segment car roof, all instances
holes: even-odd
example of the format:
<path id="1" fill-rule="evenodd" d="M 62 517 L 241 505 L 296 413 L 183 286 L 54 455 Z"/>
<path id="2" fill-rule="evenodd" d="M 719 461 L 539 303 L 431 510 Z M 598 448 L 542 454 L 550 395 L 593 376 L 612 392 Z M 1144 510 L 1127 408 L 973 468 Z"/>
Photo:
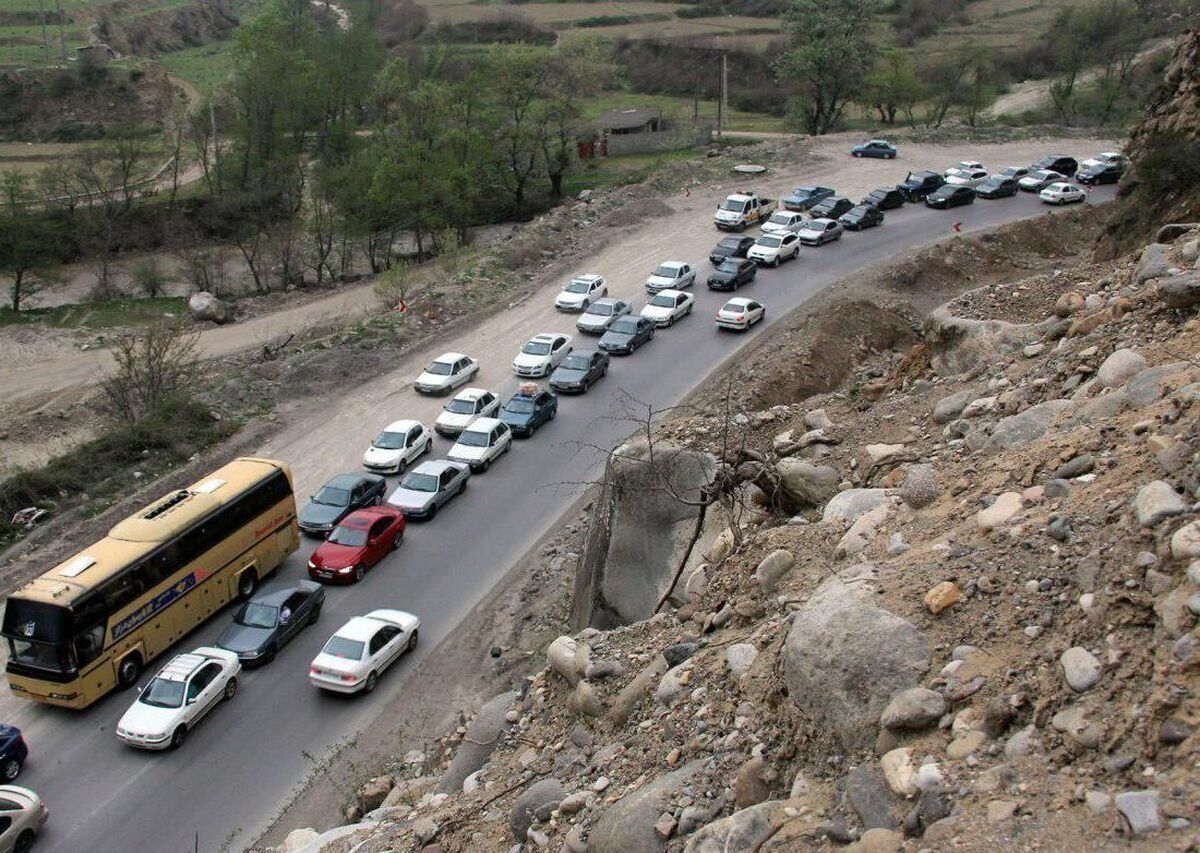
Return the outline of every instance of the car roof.
<path id="1" fill-rule="evenodd" d="M 655 296 L 663 296 L 676 297 L 685 292 L 680 290 L 671 288 L 667 288 L 659 291 Z M 573 354 L 589 354 L 591 351 L 585 351 L 575 350 Z"/>
<path id="2" fill-rule="evenodd" d="M 499 419 L 490 417 L 476 419 L 473 423 L 463 430 L 465 432 L 480 432 L 484 433 L 489 432 L 502 422 Z"/>
<path id="3" fill-rule="evenodd" d="M 402 419 L 389 423 L 384 432 L 406 432 L 414 426 L 420 425 L 419 421 L 411 419 Z M 340 475 L 343 476 L 352 476 L 350 475 Z"/>
<path id="4" fill-rule="evenodd" d="M 444 471 L 448 469 L 460 470 L 460 466 L 448 460 L 430 460 L 422 463 L 412 470 L 414 473 L 418 473 L 439 475 Z"/>
<path id="5" fill-rule="evenodd" d="M 274 584 L 255 594 L 251 600 L 254 603 L 274 606 L 281 604 L 292 595 L 297 592 L 304 591 L 304 587 L 297 583 L 280 584 Z"/>
<path id="6" fill-rule="evenodd" d="M 815 218 L 808 221 L 807 225 L 814 225 L 818 223 L 828 223 L 836 221 L 825 217 Z"/>
<path id="7" fill-rule="evenodd" d="M 391 624 L 386 622 L 366 616 L 358 616 L 352 618 L 334 633 L 334 636 L 356 641 L 367 641 L 382 627 Z"/>
<path id="8" fill-rule="evenodd" d="M 435 361 L 456 361 L 463 358 L 469 357 L 459 352 L 446 352 L 432 360 Z"/>
<path id="9" fill-rule="evenodd" d="M 604 297 L 594 300 L 591 304 L 591 308 L 600 305 L 615 305 L 619 300 L 613 297 Z M 539 335 L 534 338 L 535 340 L 540 338 L 545 339 L 552 339 L 552 337 L 547 335 Z"/>
<path id="10" fill-rule="evenodd" d="M 362 482 L 379 478 L 371 476 L 346 473 L 337 475 L 327 481 L 325 485 L 331 487 L 336 488 L 347 489 L 352 488 Z"/>
<path id="11" fill-rule="evenodd" d="M 871 139 L 868 143 L 879 143 L 887 145 L 890 144 L 887 140 L 879 139 Z"/>
<path id="12" fill-rule="evenodd" d="M 381 517 L 393 518 L 398 512 L 387 507 L 379 506 L 377 507 L 366 507 L 355 511 L 346 516 L 339 524 L 345 526 L 367 528 Z"/>
<path id="13" fill-rule="evenodd" d="M 725 302 L 724 305 L 735 305 L 745 306 L 754 300 L 744 297 L 732 297 Z"/>
<path id="14" fill-rule="evenodd" d="M 530 340 L 530 342 L 536 341 L 541 342 L 551 343 L 557 339 L 565 336 L 559 333 L 540 333 L 533 336 Z M 598 302 L 604 300 L 596 300 Z M 597 303 L 594 301 L 593 305 Z"/>
<path id="15" fill-rule="evenodd" d="M 167 663 L 158 673 L 156 677 L 169 681 L 184 681 L 204 665 L 214 659 L 207 656 L 193 652 L 178 655 Z"/>
<path id="16" fill-rule="evenodd" d="M 485 394 L 490 393 L 488 390 L 476 387 L 468 387 L 458 392 L 453 399 L 460 399 L 472 401 L 476 400 Z"/>
<path id="17" fill-rule="evenodd" d="M 600 274 L 582 274 L 574 277 L 571 281 L 579 281 L 594 282 L 603 278 Z"/>
<path id="18" fill-rule="evenodd" d="M 687 265 L 686 262 L 672 260 L 668 260 L 662 262 L 657 265 L 661 267 L 665 266 L 672 267 L 681 267 Z"/>

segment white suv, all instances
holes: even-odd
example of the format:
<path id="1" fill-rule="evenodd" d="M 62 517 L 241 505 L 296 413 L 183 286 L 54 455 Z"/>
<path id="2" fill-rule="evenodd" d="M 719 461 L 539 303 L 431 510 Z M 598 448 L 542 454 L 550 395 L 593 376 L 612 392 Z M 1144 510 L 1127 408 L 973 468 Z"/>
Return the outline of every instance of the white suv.
<path id="1" fill-rule="evenodd" d="M 607 288 L 605 279 L 601 276 L 593 274 L 585 274 L 577 277 L 567 284 L 555 300 L 555 306 L 557 310 L 570 312 L 583 311 L 595 300 L 607 295 Z"/>
<path id="2" fill-rule="evenodd" d="M 182 745 L 190 729 L 222 700 L 234 698 L 242 666 L 236 653 L 218 648 L 203 647 L 173 658 L 143 689 L 135 702 L 120 719 L 116 728 L 116 736 L 130 746 L 152 750 L 175 749 Z"/>

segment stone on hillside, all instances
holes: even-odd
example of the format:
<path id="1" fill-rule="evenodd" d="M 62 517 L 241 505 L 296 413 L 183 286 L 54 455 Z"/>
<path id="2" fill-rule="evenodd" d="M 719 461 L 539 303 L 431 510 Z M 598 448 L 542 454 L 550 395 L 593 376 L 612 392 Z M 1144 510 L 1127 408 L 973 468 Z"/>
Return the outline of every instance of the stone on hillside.
<path id="1" fill-rule="evenodd" d="M 818 506 L 836 494 L 841 477 L 837 470 L 829 466 L 817 466 L 799 459 L 789 458 L 776 462 L 776 471 L 780 478 L 781 486 L 786 496 L 797 506 Z"/>
<path id="2" fill-rule="evenodd" d="M 704 766 L 704 762 L 698 760 L 689 763 L 678 769 L 658 777 L 627 793 L 606 809 L 595 823 L 588 837 L 587 850 L 591 853 L 662 853 L 666 844 L 654 829 L 659 816 L 671 806 L 678 791 Z"/>
<path id="3" fill-rule="evenodd" d="M 967 419 L 975 418 L 990 413 L 995 410 L 997 402 L 997 396 L 988 396 L 972 400 L 961 412 L 961 417 Z"/>
<path id="4" fill-rule="evenodd" d="M 889 729 L 906 729 L 919 730 L 937 722 L 946 711 L 946 702 L 941 694 L 923 687 L 914 687 L 896 694 L 891 700 L 881 716 L 880 724 Z"/>
<path id="5" fill-rule="evenodd" d="M 725 655 L 727 665 L 734 676 L 740 676 L 749 671 L 759 653 L 758 649 L 755 645 L 748 643 L 739 643 L 727 647 Z"/>
<path id="6" fill-rule="evenodd" d="M 372 811 L 380 807 L 396 783 L 392 776 L 378 776 L 367 780 L 357 791 L 356 798 L 359 806 L 364 814 Z"/>
<path id="7" fill-rule="evenodd" d="M 1074 457 L 1057 468 L 1051 475 L 1051 479 L 1072 479 L 1092 471 L 1095 466 L 1094 458 L 1089 454 L 1082 454 Z"/>
<path id="8" fill-rule="evenodd" d="M 865 445 L 864 450 L 873 464 L 883 464 L 903 454 L 905 450 L 905 444 L 887 444 L 878 443 Z"/>
<path id="9" fill-rule="evenodd" d="M 919 791 L 916 783 L 917 769 L 913 762 L 913 747 L 892 749 L 880 758 L 881 771 L 888 786 L 895 794 L 905 797 L 911 797 Z"/>
<path id="10" fill-rule="evenodd" d="M 655 697 L 665 704 L 671 705 L 679 697 L 690 680 L 690 669 L 681 664 L 668 670 L 663 676 L 655 690 Z"/>
<path id="11" fill-rule="evenodd" d="M 890 505 L 886 490 L 861 488 L 862 489 L 848 489 L 838 493 L 831 498 L 825 506 L 822 516 L 822 520 L 827 522 L 833 519 L 840 519 L 853 520 L 878 507 Z"/>
<path id="12" fill-rule="evenodd" d="M 296 829 L 289 832 L 284 841 L 283 846 L 284 853 L 295 853 L 314 843 L 319 839 L 320 835 L 315 829 L 305 827 Z"/>
<path id="13" fill-rule="evenodd" d="M 685 853 L 730 853 L 758 851 L 796 814 L 785 799 L 760 803 L 744 808 L 700 828 L 683 849 Z"/>
<path id="14" fill-rule="evenodd" d="M 823 408 L 807 412 L 804 416 L 804 424 L 811 430 L 826 430 L 831 429 L 833 425 Z"/>
<path id="15" fill-rule="evenodd" d="M 1134 500 L 1134 507 L 1138 523 L 1144 527 L 1153 526 L 1170 517 L 1181 514 L 1187 510 L 1187 505 L 1171 485 L 1164 481 L 1156 480 L 1141 486 Z"/>
<path id="16" fill-rule="evenodd" d="M 975 392 L 968 390 L 963 390 L 945 397 L 936 404 L 933 411 L 933 421 L 938 424 L 945 424 L 958 418 L 963 410 L 975 397 Z"/>
<path id="17" fill-rule="evenodd" d="M 582 678 L 588 664 L 590 651 L 586 644 L 580 644 L 571 636 L 562 635 L 550 643 L 546 651 L 547 660 L 552 669 L 573 685 Z"/>
<path id="18" fill-rule="evenodd" d="M 914 464 L 907 467 L 899 489 L 900 496 L 907 505 L 915 509 L 923 508 L 934 502 L 938 498 L 939 490 L 933 466 L 928 464 Z"/>
<path id="19" fill-rule="evenodd" d="M 876 763 L 864 763 L 853 769 L 842 782 L 850 805 L 866 829 L 878 827 L 891 829 L 900 826 L 893 812 L 898 802 L 896 795 L 892 793 Z"/>
<path id="20" fill-rule="evenodd" d="M 1053 311 L 1055 316 L 1062 318 L 1068 317 L 1082 310 L 1084 306 L 1085 300 L 1083 295 L 1075 291 L 1067 291 L 1059 296 L 1055 303 Z"/>
<path id="21" fill-rule="evenodd" d="M 642 670 L 618 693 L 611 706 L 610 717 L 617 726 L 624 726 L 637 706 L 662 678 L 669 668 L 667 661 L 661 653 L 655 656 L 649 664 Z"/>
<path id="22" fill-rule="evenodd" d="M 1182 526 L 1172 534 L 1170 541 L 1171 552 L 1173 557 L 1180 560 L 1190 560 L 1200 557 L 1200 521 L 1192 521 Z"/>
<path id="23" fill-rule="evenodd" d="M 1018 414 L 1003 418 L 997 423 L 984 448 L 994 452 L 1008 449 L 1029 443 L 1042 436 L 1058 416 L 1075 405 L 1071 400 L 1055 399 L 1033 406 Z"/>
<path id="24" fill-rule="evenodd" d="M 1187 309 L 1200 304 L 1200 275 L 1195 272 L 1160 279 L 1156 289 L 1159 297 L 1168 307 L 1178 309 Z"/>
<path id="25" fill-rule="evenodd" d="M 516 695 L 512 691 L 495 697 L 483 705 L 467 728 L 466 738 L 461 742 L 450 764 L 438 782 L 436 791 L 447 794 L 459 792 L 464 781 L 468 776 L 482 768 L 490 757 L 502 734 L 510 725 L 506 715 Z M 399 803 L 404 782 L 394 787 L 383 804 L 386 808 Z"/>
<path id="26" fill-rule="evenodd" d="M 1133 835 L 1140 835 L 1155 831 L 1161 828 L 1158 799 L 1158 792 L 1153 790 L 1126 791 L 1115 796 L 1116 808 L 1126 820 Z"/>
<path id="27" fill-rule="evenodd" d="M 1146 367 L 1146 359 L 1140 354 L 1130 349 L 1118 349 L 1106 358 L 1097 371 L 1095 378 L 1100 388 L 1116 388 L 1123 384 L 1130 378 Z"/>
<path id="28" fill-rule="evenodd" d="M 223 324 L 232 320 L 232 312 L 228 305 L 213 294 L 206 291 L 200 291 L 188 298 L 188 309 L 193 319 L 200 321 L 210 321 L 219 324 Z"/>
<path id="29" fill-rule="evenodd" d="M 1061 655 L 1060 661 L 1065 681 L 1075 692 L 1083 692 L 1089 689 L 1099 681 L 1102 669 L 1099 660 L 1084 648 L 1077 646 L 1069 649 Z"/>
<path id="30" fill-rule="evenodd" d="M 795 611 L 783 650 L 785 680 L 792 698 L 802 710 L 831 728 L 846 748 L 869 748 L 875 739 L 879 717 L 894 693 L 916 685 L 929 667 L 929 649 L 923 634 L 910 623 L 876 605 L 874 590 L 862 579 L 845 581 L 836 576 L 823 582 L 804 605 Z"/>
<path id="31" fill-rule="evenodd" d="M 904 848 L 902 835 L 897 831 L 881 828 L 867 830 L 856 843 L 846 848 L 849 853 L 900 853 Z"/>
<path id="32" fill-rule="evenodd" d="M 962 600 L 961 593 L 957 584 L 949 581 L 942 581 L 927 591 L 924 597 L 924 603 L 929 612 L 936 615 Z"/>
<path id="33" fill-rule="evenodd" d="M 525 842 L 527 832 L 535 820 L 546 819 L 565 797 L 565 791 L 560 780 L 552 777 L 531 784 L 514 802 L 509 813 L 508 824 L 513 837 L 519 842 Z"/>
<path id="34" fill-rule="evenodd" d="M 594 687 L 586 681 L 581 680 L 576 685 L 569 699 L 569 708 L 588 717 L 598 717 L 603 714 L 604 708 Z"/>
<path id="35" fill-rule="evenodd" d="M 1124 390 L 1131 404 L 1137 408 L 1146 407 L 1160 400 L 1163 396 L 1163 381 L 1174 374 L 1191 368 L 1191 363 L 1179 361 L 1144 369 L 1136 374 L 1127 381 Z"/>
<path id="36" fill-rule="evenodd" d="M 976 513 L 975 519 L 977 526 L 984 530 L 992 530 L 1005 524 L 1017 514 L 1022 509 L 1022 498 L 1019 492 L 1004 492 L 991 505 Z"/>
<path id="37" fill-rule="evenodd" d="M 770 795 L 770 784 L 774 775 L 765 760 L 759 755 L 748 760 L 739 768 L 733 784 L 734 804 L 736 809 L 742 809 L 766 801 Z"/>
<path id="38" fill-rule="evenodd" d="M 1138 284 L 1168 275 L 1170 270 L 1168 255 L 1171 248 L 1169 244 L 1155 243 L 1144 246 L 1138 262 L 1135 273 L 1135 279 Z"/>
<path id="39" fill-rule="evenodd" d="M 863 551 L 877 535 L 879 526 L 886 520 L 890 509 L 890 504 L 885 504 L 876 507 L 856 519 L 848 530 L 839 541 L 835 549 L 835 557 L 839 559 L 856 556 Z"/>
<path id="40" fill-rule="evenodd" d="M 755 570 L 754 576 L 764 594 L 770 594 L 777 586 L 780 579 L 791 570 L 795 562 L 794 556 L 790 552 L 781 549 L 773 552 L 763 559 Z"/>

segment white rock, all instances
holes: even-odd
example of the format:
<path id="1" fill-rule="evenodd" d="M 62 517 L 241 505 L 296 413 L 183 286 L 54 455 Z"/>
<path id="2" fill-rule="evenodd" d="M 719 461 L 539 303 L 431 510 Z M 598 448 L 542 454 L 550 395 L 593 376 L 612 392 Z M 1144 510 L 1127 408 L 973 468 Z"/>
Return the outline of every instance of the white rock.
<path id="1" fill-rule="evenodd" d="M 725 656 L 728 667 L 735 676 L 740 676 L 750 669 L 758 655 L 759 651 L 755 645 L 748 643 L 739 643 L 727 647 Z"/>
<path id="2" fill-rule="evenodd" d="M 982 530 L 992 530 L 1004 524 L 1018 513 L 1022 507 L 1022 501 L 1020 493 L 1014 492 L 1005 492 L 999 496 L 991 506 L 979 511 L 976 515 L 976 523 Z"/>
<path id="3" fill-rule="evenodd" d="M 1154 526 L 1167 518 L 1186 512 L 1187 505 L 1171 485 L 1161 480 L 1156 480 L 1141 486 L 1134 500 L 1134 508 L 1139 524 L 1144 527 Z"/>
<path id="4" fill-rule="evenodd" d="M 1146 359 L 1135 351 L 1128 349 L 1120 349 L 1113 352 L 1101 365 L 1097 371 L 1095 379 L 1098 385 L 1103 388 L 1116 388 L 1147 366 Z"/>
<path id="5" fill-rule="evenodd" d="M 1077 692 L 1083 692 L 1094 686 L 1100 679 L 1102 668 L 1098 659 L 1084 648 L 1077 646 L 1069 649 L 1062 654 L 1060 661 L 1064 678 L 1070 687 Z"/>
<path id="6" fill-rule="evenodd" d="M 891 790 L 898 795 L 906 797 L 912 796 L 918 792 L 917 777 L 917 769 L 913 762 L 913 747 L 903 747 L 889 751 L 880 760 L 880 767 L 886 782 Z"/>
<path id="7" fill-rule="evenodd" d="M 867 444 L 864 449 L 873 464 L 882 464 L 902 454 L 905 449 L 905 445 L 901 444 Z"/>

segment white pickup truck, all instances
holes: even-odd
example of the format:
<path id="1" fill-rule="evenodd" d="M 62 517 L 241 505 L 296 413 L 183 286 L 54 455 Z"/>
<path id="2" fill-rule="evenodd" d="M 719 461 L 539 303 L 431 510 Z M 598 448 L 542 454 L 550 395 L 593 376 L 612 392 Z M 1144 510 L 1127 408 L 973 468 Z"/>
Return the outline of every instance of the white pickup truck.
<path id="1" fill-rule="evenodd" d="M 766 219 L 776 210 L 777 200 L 760 197 L 754 192 L 743 192 L 728 196 L 719 206 L 714 216 L 714 223 L 718 229 L 728 231 L 743 231 L 748 227 Z"/>

